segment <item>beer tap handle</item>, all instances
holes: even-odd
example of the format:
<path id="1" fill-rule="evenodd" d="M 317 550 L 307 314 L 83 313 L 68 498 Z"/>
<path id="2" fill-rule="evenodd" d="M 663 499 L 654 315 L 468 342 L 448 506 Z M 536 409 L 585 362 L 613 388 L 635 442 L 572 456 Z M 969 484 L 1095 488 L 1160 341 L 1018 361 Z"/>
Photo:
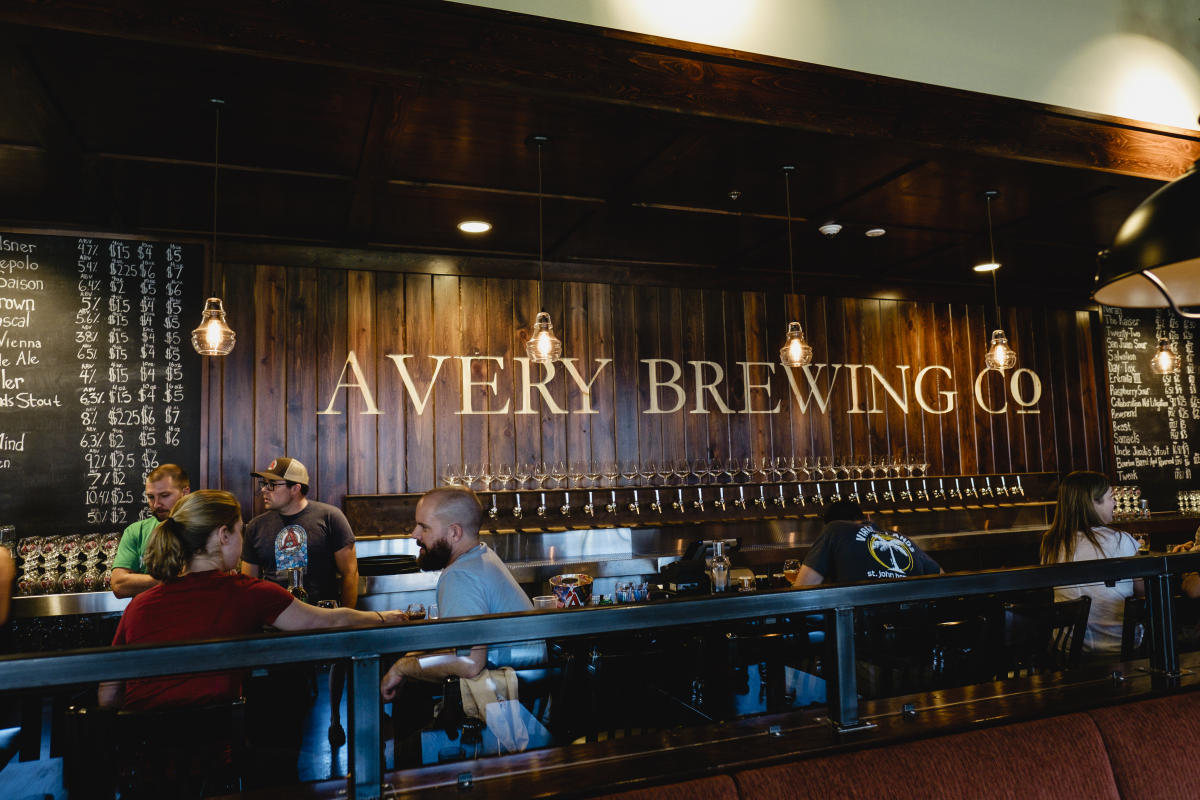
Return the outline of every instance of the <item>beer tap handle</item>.
<path id="1" fill-rule="evenodd" d="M 588 500 L 583 509 L 586 516 L 593 517 L 594 513 L 593 492 L 588 490 Z"/>
<path id="2" fill-rule="evenodd" d="M 996 493 L 998 496 L 1007 497 L 1009 494 L 1009 490 L 1007 486 L 1006 481 L 1004 476 L 1000 476 L 1000 486 L 996 488 Z"/>
<path id="3" fill-rule="evenodd" d="M 726 511 L 726 503 L 724 495 L 724 486 L 718 486 L 719 495 L 718 499 L 714 502 L 714 506 L 718 508 L 722 511 Z"/>
<path id="4" fill-rule="evenodd" d="M 513 517 L 516 519 L 522 519 L 524 511 L 521 505 L 519 491 L 515 495 L 515 502 L 512 509 Z"/>
<path id="5" fill-rule="evenodd" d="M 629 506 L 629 510 L 633 513 L 640 516 L 640 506 L 638 498 L 638 490 L 634 488 L 633 493 L 633 502 Z"/>
<path id="6" fill-rule="evenodd" d="M 497 498 L 494 492 L 491 496 L 492 502 L 491 506 L 487 512 L 489 518 L 493 520 L 498 519 L 499 513 L 499 509 L 497 503 Z"/>
<path id="7" fill-rule="evenodd" d="M 743 510 L 746 508 L 745 504 L 744 489 L 744 485 L 738 485 L 739 493 L 739 497 L 733 501 L 735 507 L 739 508 Z"/>
<path id="8" fill-rule="evenodd" d="M 605 511 L 610 514 L 615 514 L 617 510 L 617 503 L 615 490 L 610 490 L 610 502 L 605 506 Z"/>
<path id="9" fill-rule="evenodd" d="M 761 484 L 759 485 L 760 491 L 758 498 L 755 498 L 755 504 L 765 511 L 767 504 L 765 497 L 765 487 Z"/>
<path id="10" fill-rule="evenodd" d="M 682 486 L 677 488 L 677 499 L 672 504 L 673 510 L 683 514 L 686 510 L 684 503 Z"/>
<path id="11" fill-rule="evenodd" d="M 1013 489 L 1013 492 L 1023 497 L 1025 494 L 1021 483 L 1021 479 L 1019 475 L 1015 476 L 1016 485 Z"/>
<path id="12" fill-rule="evenodd" d="M 547 513 L 547 508 L 545 498 L 545 494 L 543 491 L 540 495 L 540 503 L 538 507 L 536 512 L 539 517 L 545 517 Z"/>
<path id="13" fill-rule="evenodd" d="M 662 508 L 659 488 L 654 488 L 654 501 L 652 502 L 650 507 L 652 512 L 660 514 L 662 513 Z"/>
<path id="14" fill-rule="evenodd" d="M 970 476 L 969 480 L 969 484 L 968 488 L 964 491 L 964 495 L 969 498 L 974 498 L 978 496 L 977 490 L 975 486 L 974 478 Z"/>
<path id="15" fill-rule="evenodd" d="M 861 502 L 861 496 L 858 487 L 857 481 L 852 482 L 851 492 L 847 499 L 857 504 Z"/>
<path id="16" fill-rule="evenodd" d="M 985 486 L 981 490 L 981 495 L 988 497 L 993 497 L 993 489 L 990 481 L 990 477 L 985 477 Z"/>
<path id="17" fill-rule="evenodd" d="M 697 486 L 697 495 L 696 500 L 693 501 L 693 508 L 701 512 L 705 511 L 703 492 L 702 487 Z"/>
<path id="18" fill-rule="evenodd" d="M 778 488 L 778 497 L 773 498 L 773 502 L 776 506 L 781 508 L 786 506 L 786 499 L 782 482 Z"/>
<path id="19" fill-rule="evenodd" d="M 895 495 L 892 483 L 890 479 L 887 482 L 887 489 L 884 493 L 883 498 L 885 502 L 894 502 L 895 498 Z"/>
<path id="20" fill-rule="evenodd" d="M 564 492 L 564 501 L 560 509 L 560 513 L 564 516 L 569 516 L 571 512 L 570 501 L 569 496 L 569 492 Z"/>

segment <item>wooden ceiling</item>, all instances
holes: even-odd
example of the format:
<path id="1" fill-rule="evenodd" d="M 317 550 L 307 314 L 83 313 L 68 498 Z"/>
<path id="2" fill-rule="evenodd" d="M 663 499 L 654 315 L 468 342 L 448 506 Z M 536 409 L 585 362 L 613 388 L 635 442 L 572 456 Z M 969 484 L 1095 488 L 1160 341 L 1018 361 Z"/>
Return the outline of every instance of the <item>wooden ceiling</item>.
<path id="1" fill-rule="evenodd" d="M 335 263 L 354 255 L 378 265 L 431 253 L 444 268 L 527 274 L 538 253 L 536 152 L 525 143 L 532 133 L 551 137 L 543 156 L 546 259 L 551 277 L 782 288 L 789 284 L 782 164 L 796 166 L 790 183 L 797 290 L 832 294 L 990 297 L 990 279 L 969 269 L 987 255 L 984 190 L 1000 192 L 993 208 L 1002 300 L 1086 304 L 1098 250 L 1144 197 L 1200 157 L 1200 134 L 751 55 L 438 2 L 227 0 L 170 3 L 13 0 L 0 9 L 0 42 L 7 80 L 0 81 L 0 218 L 6 225 L 93 229 L 207 239 L 211 235 L 215 97 L 222 98 L 219 211 L 220 253 L 228 259 L 298 259 Z M 491 233 L 470 238 L 455 225 L 472 216 L 493 222 Z M 826 239 L 816 229 L 830 219 L 845 226 L 839 236 Z M 888 231 L 878 239 L 863 235 L 870 226 Z"/>

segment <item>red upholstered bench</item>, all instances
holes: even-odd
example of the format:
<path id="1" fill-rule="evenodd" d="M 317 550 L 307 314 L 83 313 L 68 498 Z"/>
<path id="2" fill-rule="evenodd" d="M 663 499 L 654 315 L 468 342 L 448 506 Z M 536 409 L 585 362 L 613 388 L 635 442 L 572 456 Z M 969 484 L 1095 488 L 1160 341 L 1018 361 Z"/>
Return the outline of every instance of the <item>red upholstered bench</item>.
<path id="1" fill-rule="evenodd" d="M 679 783 L 633 790 L 616 794 L 606 795 L 596 800 L 739 800 L 739 795 L 732 778 L 726 775 L 719 775 Z"/>
<path id="2" fill-rule="evenodd" d="M 1193 800 L 1200 796 L 1200 762 L 1195 755 L 1200 742 L 1200 693 L 1192 692 L 1133 703 L 1096 709 L 1089 712 L 1104 740 L 1120 796 L 1128 800 Z"/>
<path id="3" fill-rule="evenodd" d="M 741 800 L 816 798 L 835 800 L 842 798 L 910 798 L 958 800 L 1010 798 L 1023 800 L 1077 798 L 1118 800 L 1119 796 L 1102 737 L 1093 720 L 1087 714 L 1074 714 L 799 761 L 771 767 L 742 771 L 734 775 Z"/>

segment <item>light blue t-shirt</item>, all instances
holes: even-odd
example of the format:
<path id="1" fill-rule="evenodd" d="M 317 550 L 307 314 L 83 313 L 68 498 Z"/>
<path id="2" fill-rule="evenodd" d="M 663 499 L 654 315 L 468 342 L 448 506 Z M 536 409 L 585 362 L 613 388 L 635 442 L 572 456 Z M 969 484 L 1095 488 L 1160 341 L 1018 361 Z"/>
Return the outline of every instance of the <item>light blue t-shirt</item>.
<path id="1" fill-rule="evenodd" d="M 481 543 L 456 559 L 442 571 L 437 587 L 439 618 L 446 618 L 511 613 L 532 610 L 532 602 L 494 551 L 485 544 Z M 510 666 L 518 668 L 545 663 L 546 658 L 544 642 L 539 641 L 489 646 L 488 660 L 489 667 Z"/>

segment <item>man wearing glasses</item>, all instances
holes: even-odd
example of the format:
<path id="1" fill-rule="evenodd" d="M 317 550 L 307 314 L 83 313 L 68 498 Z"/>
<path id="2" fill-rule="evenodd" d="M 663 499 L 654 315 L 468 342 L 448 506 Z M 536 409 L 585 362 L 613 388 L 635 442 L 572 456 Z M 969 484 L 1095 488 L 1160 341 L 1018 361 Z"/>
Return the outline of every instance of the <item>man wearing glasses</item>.
<path id="1" fill-rule="evenodd" d="M 337 507 L 308 499 L 310 479 L 306 467 L 297 459 L 282 457 L 272 461 L 265 471 L 250 473 L 259 480 L 258 486 L 266 510 L 245 524 L 241 572 L 252 577 L 261 577 L 288 586 L 291 571 L 299 569 L 308 602 L 335 601 L 345 607 L 356 607 L 358 595 L 358 570 L 354 535 L 344 514 Z M 340 721 L 340 705 L 345 677 L 343 665 L 334 664 L 330 671 L 331 714 L 328 735 L 331 745 L 338 747 L 345 743 L 345 733 Z M 287 690 L 288 670 L 272 670 L 272 690 L 279 702 L 288 702 L 287 695 L 297 690 Z M 283 758 L 290 761 L 289 778 L 295 767 L 295 758 Z M 288 704 L 295 708 L 299 701 L 293 696 Z M 298 755 L 299 741 L 293 743 Z"/>

